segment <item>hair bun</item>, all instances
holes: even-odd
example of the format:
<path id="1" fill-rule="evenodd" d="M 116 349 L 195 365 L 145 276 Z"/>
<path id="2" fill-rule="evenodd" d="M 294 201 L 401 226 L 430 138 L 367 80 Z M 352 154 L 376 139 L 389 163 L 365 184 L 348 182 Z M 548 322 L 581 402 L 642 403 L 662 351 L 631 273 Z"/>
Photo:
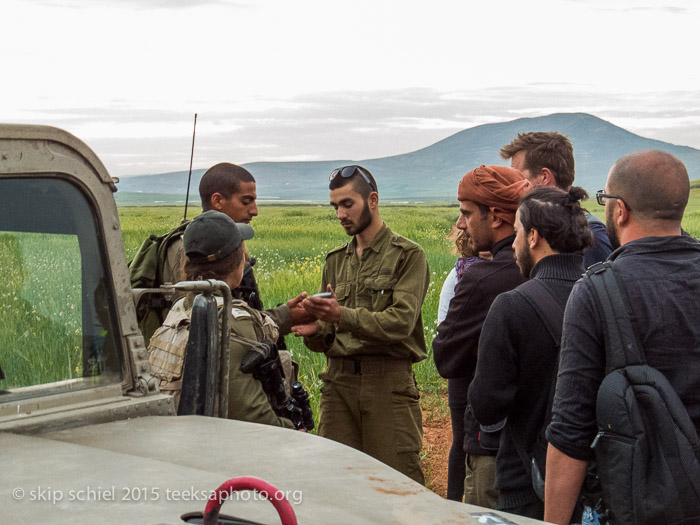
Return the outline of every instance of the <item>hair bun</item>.
<path id="1" fill-rule="evenodd" d="M 584 189 L 580 187 L 573 186 L 568 190 L 567 195 L 568 199 L 572 202 L 575 203 L 586 200 L 588 197 L 588 193 Z"/>

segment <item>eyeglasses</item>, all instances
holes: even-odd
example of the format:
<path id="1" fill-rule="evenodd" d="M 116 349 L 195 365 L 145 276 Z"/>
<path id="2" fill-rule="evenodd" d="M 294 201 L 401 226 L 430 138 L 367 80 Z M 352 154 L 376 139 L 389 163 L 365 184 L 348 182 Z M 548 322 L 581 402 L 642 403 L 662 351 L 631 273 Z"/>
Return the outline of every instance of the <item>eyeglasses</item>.
<path id="1" fill-rule="evenodd" d="M 376 185 L 367 171 L 360 166 L 352 165 L 341 168 L 338 168 L 332 171 L 329 177 L 329 181 L 332 181 L 339 175 L 344 178 L 348 178 L 352 177 L 355 173 L 359 173 L 372 190 L 376 192 L 378 191 Z"/>
<path id="2" fill-rule="evenodd" d="M 604 193 L 605 190 L 598 190 L 596 193 L 596 199 L 598 204 L 605 207 L 605 199 L 615 199 L 620 200 L 628 211 L 631 211 L 631 208 L 627 204 L 622 197 L 608 194 Z"/>

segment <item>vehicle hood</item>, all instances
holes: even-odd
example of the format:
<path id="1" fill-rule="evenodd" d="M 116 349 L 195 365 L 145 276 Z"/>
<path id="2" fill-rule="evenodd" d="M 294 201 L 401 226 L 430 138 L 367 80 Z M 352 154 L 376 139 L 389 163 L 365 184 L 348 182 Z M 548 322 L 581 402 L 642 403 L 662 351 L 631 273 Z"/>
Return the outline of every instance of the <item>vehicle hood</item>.
<path id="1" fill-rule="evenodd" d="M 3 513 L 5 522 L 54 523 L 117 523 L 178 524 L 182 514 L 204 510 L 207 495 L 227 479 L 240 476 L 255 476 L 271 483 L 287 495 L 300 523 L 380 523 L 385 524 L 480 523 L 470 515 L 485 509 L 445 500 L 408 478 L 367 455 L 333 441 L 296 431 L 242 422 L 195 416 L 179 417 L 147 417 L 88 426 L 35 435 L 0 433 Z M 223 504 L 222 513 L 264 523 L 280 523 L 276 512 L 270 503 L 246 491 Z M 539 523 L 499 513 L 518 523 Z"/>

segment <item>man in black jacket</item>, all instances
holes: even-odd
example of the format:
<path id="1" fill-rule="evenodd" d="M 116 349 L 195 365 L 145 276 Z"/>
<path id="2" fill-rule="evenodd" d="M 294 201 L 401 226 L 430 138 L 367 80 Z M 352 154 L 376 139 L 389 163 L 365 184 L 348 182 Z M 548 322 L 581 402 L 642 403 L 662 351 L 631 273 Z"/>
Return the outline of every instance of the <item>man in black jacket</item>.
<path id="1" fill-rule="evenodd" d="M 681 222 L 689 196 L 690 186 L 687 170 L 679 159 L 665 151 L 647 150 L 629 154 L 616 161 L 609 173 L 605 189 L 597 193 L 598 201 L 605 206 L 608 234 L 616 249 L 610 257 L 617 277 L 628 297 L 632 327 L 645 355 L 647 364 L 663 373 L 681 399 L 696 429 L 700 431 L 700 307 L 700 245 L 696 239 L 681 234 Z M 568 524 L 586 474 L 587 462 L 595 457 L 591 444 L 598 431 L 596 416 L 597 393 L 606 371 L 605 325 L 588 279 L 582 279 L 573 288 L 565 313 L 558 379 L 551 420 L 546 437 L 549 442 L 545 494 L 545 519 L 551 523 Z M 669 497 L 678 497 L 678 493 L 669 493 Z"/>
<path id="2" fill-rule="evenodd" d="M 497 458 L 496 486 L 499 490 L 498 510 L 538 519 L 543 519 L 544 505 L 532 487 L 530 459 L 551 411 L 551 396 L 556 378 L 559 343 L 559 336 L 552 333 L 541 316 L 545 316 L 549 325 L 559 324 L 555 330 L 560 330 L 565 305 L 572 287 L 583 271 L 583 251 L 592 244 L 592 235 L 578 200 L 587 196 L 584 190 L 574 187 L 567 192 L 555 187 L 536 187 L 524 197 L 516 214 L 515 225 L 516 236 L 513 245 L 518 266 L 523 276 L 533 280 L 498 296 L 491 307 L 482 328 L 476 373 L 469 390 L 469 402 L 475 417 L 481 424 L 490 425 L 507 418 Z M 541 307 L 534 294 L 539 293 L 545 307 Z"/>
<path id="3" fill-rule="evenodd" d="M 448 395 L 452 412 L 459 406 L 465 407 L 464 418 L 466 464 L 465 499 L 466 503 L 495 508 L 497 501 L 497 492 L 495 488 L 495 452 L 483 449 L 479 443 L 479 428 L 470 411 L 466 409 L 467 391 L 476 366 L 478 345 L 482 325 L 490 306 L 496 296 L 521 284 L 523 279 L 515 262 L 511 245 L 515 237 L 513 226 L 520 197 L 532 187 L 520 172 L 511 168 L 499 166 L 481 166 L 465 174 L 459 185 L 460 216 L 456 225 L 470 234 L 477 251 L 491 251 L 494 260 L 476 262 L 465 272 L 456 287 L 446 318 L 438 327 L 437 337 L 433 341 L 434 360 L 442 377 L 459 381 L 450 381 Z"/>

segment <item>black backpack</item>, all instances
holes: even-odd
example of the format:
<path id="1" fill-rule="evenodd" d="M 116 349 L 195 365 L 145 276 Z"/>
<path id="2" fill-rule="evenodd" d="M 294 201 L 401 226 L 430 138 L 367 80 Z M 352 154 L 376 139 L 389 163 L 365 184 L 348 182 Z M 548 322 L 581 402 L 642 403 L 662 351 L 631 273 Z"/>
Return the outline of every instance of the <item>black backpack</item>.
<path id="1" fill-rule="evenodd" d="M 598 391 L 596 413 L 599 432 L 592 444 L 596 454 L 603 496 L 611 512 L 613 523 L 644 525 L 700 523 L 700 445 L 695 427 L 678 395 L 662 373 L 646 364 L 645 356 L 630 321 L 629 299 L 610 261 L 591 266 L 584 277 L 590 280 L 603 319 L 606 353 L 606 375 Z"/>

